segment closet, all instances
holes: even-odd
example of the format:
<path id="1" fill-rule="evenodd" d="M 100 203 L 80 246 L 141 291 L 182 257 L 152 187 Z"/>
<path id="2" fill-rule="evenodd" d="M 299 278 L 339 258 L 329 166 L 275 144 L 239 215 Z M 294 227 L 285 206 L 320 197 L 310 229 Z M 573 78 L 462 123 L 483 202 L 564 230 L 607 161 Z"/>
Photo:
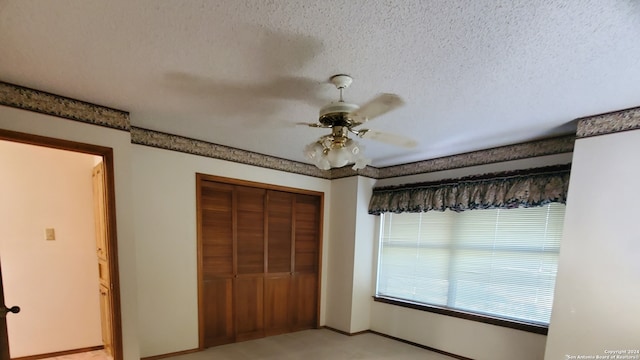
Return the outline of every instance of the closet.
<path id="1" fill-rule="evenodd" d="M 323 193 L 197 174 L 198 259 L 200 347 L 207 347 L 311 328 L 318 327 L 320 259 Z"/>

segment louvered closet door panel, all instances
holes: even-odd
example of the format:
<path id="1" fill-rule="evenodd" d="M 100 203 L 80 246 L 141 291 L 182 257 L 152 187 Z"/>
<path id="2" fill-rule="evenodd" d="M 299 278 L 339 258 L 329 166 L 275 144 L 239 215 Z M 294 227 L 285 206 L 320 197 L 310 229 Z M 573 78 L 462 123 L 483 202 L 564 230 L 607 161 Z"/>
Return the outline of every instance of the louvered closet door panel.
<path id="1" fill-rule="evenodd" d="M 263 295 L 264 285 L 262 276 L 243 276 L 239 275 L 235 280 L 235 302 L 236 324 L 236 341 L 241 341 L 264 337 L 264 330 Z"/>
<path id="2" fill-rule="evenodd" d="M 268 191 L 267 195 L 268 243 L 268 273 L 288 273 L 292 272 L 291 265 L 292 241 L 292 216 L 293 194 L 279 191 Z"/>
<path id="3" fill-rule="evenodd" d="M 295 273 L 317 273 L 318 269 L 320 213 L 320 197 L 315 196 L 296 194 L 294 209 L 295 213 L 295 252 L 294 256 L 295 262 Z"/>
<path id="4" fill-rule="evenodd" d="M 300 273 L 293 276 L 293 297 L 295 305 L 292 309 L 292 331 L 313 328 L 317 327 L 317 312 L 318 306 L 317 302 L 318 298 L 317 287 L 317 274 L 310 274 Z"/>
<path id="5" fill-rule="evenodd" d="M 265 222 L 264 211 L 264 203 L 266 190 L 254 188 L 237 186 L 236 191 L 237 237 L 237 274 L 260 274 L 264 273 L 265 254 L 264 243 L 265 232 L 264 231 Z"/>
<path id="6" fill-rule="evenodd" d="M 232 208 L 233 200 L 233 186 L 204 181 L 201 187 L 201 224 L 202 250 L 203 274 L 205 279 L 219 275 L 233 275 L 233 212 Z"/>
<path id="7" fill-rule="evenodd" d="M 291 293 L 291 276 L 287 274 L 279 276 L 265 276 L 265 283 L 264 309 L 265 315 L 265 335 L 267 336 L 290 332 L 291 330 L 292 310 L 296 305 L 292 304 Z"/>
<path id="8" fill-rule="evenodd" d="M 233 342 L 235 337 L 233 310 L 233 186 L 205 181 L 201 181 L 201 194 L 200 203 L 202 282 L 202 289 L 204 333 L 204 346 L 208 347 Z"/>
<path id="9" fill-rule="evenodd" d="M 205 280 L 203 286 L 204 320 L 204 346 L 209 347 L 234 342 L 235 337 L 233 313 L 233 278 L 219 278 L 213 279 Z"/>

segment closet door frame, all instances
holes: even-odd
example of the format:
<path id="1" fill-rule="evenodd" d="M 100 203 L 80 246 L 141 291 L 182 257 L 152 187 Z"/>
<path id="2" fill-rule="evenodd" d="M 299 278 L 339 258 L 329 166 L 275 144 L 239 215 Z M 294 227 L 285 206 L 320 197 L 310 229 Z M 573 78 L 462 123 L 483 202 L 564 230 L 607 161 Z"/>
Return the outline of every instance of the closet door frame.
<path id="1" fill-rule="evenodd" d="M 196 186 L 197 254 L 198 307 L 199 350 L 205 350 L 205 323 L 204 318 L 203 255 L 202 220 L 201 193 L 202 183 L 206 181 L 216 182 L 231 185 L 244 186 L 279 191 L 288 192 L 294 194 L 310 195 L 319 197 L 320 206 L 319 209 L 318 248 L 317 269 L 316 279 L 317 283 L 316 316 L 316 328 L 320 327 L 320 314 L 322 278 L 322 262 L 324 211 L 324 193 L 316 191 L 243 180 L 200 173 L 196 173 Z"/>

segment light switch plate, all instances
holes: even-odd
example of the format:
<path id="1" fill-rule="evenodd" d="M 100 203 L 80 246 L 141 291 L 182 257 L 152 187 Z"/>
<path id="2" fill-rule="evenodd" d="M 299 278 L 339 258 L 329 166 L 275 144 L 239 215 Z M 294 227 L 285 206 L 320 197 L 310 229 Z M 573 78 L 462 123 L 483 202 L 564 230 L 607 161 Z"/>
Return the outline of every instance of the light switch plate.
<path id="1" fill-rule="evenodd" d="M 45 239 L 49 241 L 51 241 L 55 240 L 55 232 L 54 228 L 45 228 Z"/>

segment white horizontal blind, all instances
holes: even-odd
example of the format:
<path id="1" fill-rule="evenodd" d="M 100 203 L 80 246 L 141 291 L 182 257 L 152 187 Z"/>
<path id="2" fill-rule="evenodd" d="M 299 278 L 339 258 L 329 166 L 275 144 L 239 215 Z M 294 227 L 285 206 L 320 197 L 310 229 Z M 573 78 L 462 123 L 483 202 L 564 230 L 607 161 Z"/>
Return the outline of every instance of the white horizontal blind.
<path id="1" fill-rule="evenodd" d="M 509 209 L 474 210 L 457 213 L 448 210 L 444 212 L 433 211 L 422 213 L 382 214 L 382 222 L 378 274 L 377 295 L 395 298 L 534 323 L 549 324 L 565 205 L 558 203 L 552 203 L 541 207 Z"/>

